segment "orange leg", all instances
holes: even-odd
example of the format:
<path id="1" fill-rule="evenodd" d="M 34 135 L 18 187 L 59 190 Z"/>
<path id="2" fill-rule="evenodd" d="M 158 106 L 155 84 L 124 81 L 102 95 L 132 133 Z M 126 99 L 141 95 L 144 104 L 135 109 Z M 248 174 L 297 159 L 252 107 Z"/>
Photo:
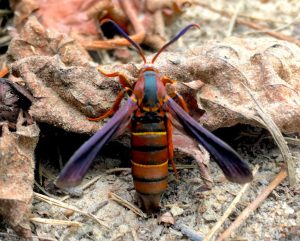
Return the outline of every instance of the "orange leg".
<path id="1" fill-rule="evenodd" d="M 173 146 L 172 137 L 172 124 L 170 119 L 168 118 L 170 118 L 168 115 L 167 122 L 167 135 L 168 145 L 169 159 L 170 163 L 171 161 L 172 166 L 176 179 L 179 179 L 179 177 L 174 160 Z"/>
<path id="2" fill-rule="evenodd" d="M 4 66 L 0 71 L 0 76 L 1 78 L 5 76 L 7 74 L 8 74 L 9 71 L 7 66 Z"/>
<path id="3" fill-rule="evenodd" d="M 132 88 L 132 87 L 128 80 L 123 74 L 118 72 L 108 73 L 105 72 L 99 68 L 96 69 L 102 74 L 107 77 L 119 77 L 119 83 L 125 88 L 133 89 Z"/>
<path id="4" fill-rule="evenodd" d="M 176 91 L 174 91 L 174 97 L 176 96 L 178 98 L 179 104 L 188 114 L 189 112 L 189 110 L 185 101 L 181 95 Z"/>
<path id="5" fill-rule="evenodd" d="M 112 115 L 117 111 L 122 100 L 124 96 L 124 94 L 128 92 L 129 91 L 131 91 L 131 89 L 127 88 L 125 88 L 119 92 L 115 101 L 111 109 L 110 108 L 107 112 L 100 116 L 95 118 L 88 118 L 88 120 L 93 121 L 99 121 Z"/>
<path id="6" fill-rule="evenodd" d="M 169 78 L 170 77 L 163 76 L 161 80 L 165 86 L 168 82 L 170 84 L 174 84 L 176 81 Z"/>
<path id="7" fill-rule="evenodd" d="M 189 112 L 189 111 L 186 103 L 181 95 L 174 89 L 171 94 L 170 96 L 173 98 L 176 97 L 178 98 L 179 104 L 188 114 Z M 167 83 L 172 84 L 174 84 L 176 81 L 169 78 L 170 77 L 163 76 L 161 80 L 162 80 L 163 84 L 166 85 Z"/>
<path id="8" fill-rule="evenodd" d="M 112 108 L 107 111 L 107 112 L 100 116 L 95 118 L 88 118 L 88 120 L 93 121 L 99 121 L 112 115 L 117 111 L 121 102 L 123 98 L 125 93 L 128 92 L 132 91 L 132 88 L 126 77 L 122 74 L 118 72 L 111 73 L 107 73 L 102 70 L 99 68 L 96 69 L 102 74 L 107 77 L 119 77 L 119 82 L 124 88 L 123 90 L 118 93 L 120 94 L 118 94 L 114 104 L 113 104 Z"/>

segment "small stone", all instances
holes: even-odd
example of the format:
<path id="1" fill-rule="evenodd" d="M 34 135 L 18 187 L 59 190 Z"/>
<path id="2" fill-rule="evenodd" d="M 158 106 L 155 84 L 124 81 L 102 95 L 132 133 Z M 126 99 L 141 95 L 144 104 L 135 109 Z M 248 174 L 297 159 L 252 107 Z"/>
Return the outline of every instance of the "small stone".
<path id="1" fill-rule="evenodd" d="M 120 233 L 127 233 L 129 229 L 127 225 L 122 224 L 122 225 L 119 226 Z"/>
<path id="2" fill-rule="evenodd" d="M 215 212 L 211 209 L 208 209 L 202 216 L 205 221 L 208 222 L 212 222 L 217 221 L 217 216 Z"/>
<path id="3" fill-rule="evenodd" d="M 178 216 L 184 213 L 184 210 L 181 208 L 176 204 L 172 206 L 171 210 L 170 210 L 173 215 L 174 216 Z"/>
<path id="4" fill-rule="evenodd" d="M 294 212 L 294 208 L 293 210 L 289 205 L 288 207 L 287 203 L 283 203 L 283 207 L 282 207 L 284 211 L 285 214 L 287 215 L 294 214 L 295 210 Z"/>

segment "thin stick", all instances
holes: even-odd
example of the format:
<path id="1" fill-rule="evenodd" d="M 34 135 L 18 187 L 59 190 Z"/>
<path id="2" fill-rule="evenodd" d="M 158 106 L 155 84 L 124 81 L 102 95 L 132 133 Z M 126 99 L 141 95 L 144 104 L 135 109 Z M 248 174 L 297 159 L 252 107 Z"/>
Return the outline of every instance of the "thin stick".
<path id="1" fill-rule="evenodd" d="M 106 174 L 111 174 L 121 172 L 126 172 L 130 173 L 131 172 L 131 168 L 113 168 L 108 170 L 107 169 Z"/>
<path id="2" fill-rule="evenodd" d="M 279 184 L 287 177 L 287 172 L 285 168 L 282 168 L 279 173 L 274 179 L 260 194 L 256 199 L 249 204 L 237 218 L 220 236 L 217 240 L 218 241 L 222 241 L 229 237 L 234 230 L 239 227 L 242 222 L 251 214 L 257 209 L 257 208 Z"/>
<path id="3" fill-rule="evenodd" d="M 215 225 L 209 232 L 205 237 L 203 241 L 210 241 L 214 235 L 220 228 L 225 221 L 236 207 L 237 204 L 240 200 L 243 194 L 244 194 L 251 184 L 251 182 L 244 185 L 231 203 L 223 215 Z M 253 175 L 254 177 L 260 167 L 257 165 L 256 165 L 253 171 Z"/>
<path id="4" fill-rule="evenodd" d="M 288 146 L 287 145 L 285 140 L 278 127 L 274 122 L 271 117 L 265 110 L 263 106 L 258 101 L 254 96 L 251 91 L 247 86 L 242 83 L 242 84 L 245 88 L 255 103 L 257 105 L 256 110 L 259 116 L 260 117 L 252 116 L 252 118 L 261 124 L 266 127 L 271 134 L 276 143 L 279 148 L 284 160 L 287 165 L 287 168 L 289 176 L 289 183 L 292 187 L 293 186 L 297 183 L 296 172 L 296 165 Z"/>
<path id="5" fill-rule="evenodd" d="M 190 239 L 190 240 L 195 241 L 202 241 L 203 239 L 203 237 L 198 233 L 194 230 L 187 226 L 179 223 L 178 223 L 173 226 L 176 230 L 178 230 L 179 231 Z"/>
<path id="6" fill-rule="evenodd" d="M 32 222 L 46 224 L 55 225 L 70 226 L 79 227 L 83 225 L 82 223 L 76 221 L 62 220 L 54 219 L 50 219 L 35 217 L 31 217 L 33 218 L 28 219 Z"/>
<path id="7" fill-rule="evenodd" d="M 117 194 L 110 192 L 109 194 L 109 198 L 113 200 L 118 203 L 134 212 L 136 214 L 144 218 L 146 218 L 147 217 L 145 213 L 140 209 L 126 200 L 117 195 Z"/>
<path id="8" fill-rule="evenodd" d="M 35 185 L 46 195 L 50 197 L 55 198 L 55 196 L 46 191 L 37 181 L 34 181 L 34 185 Z"/>
<path id="9" fill-rule="evenodd" d="M 284 139 L 289 143 L 287 144 L 293 145 L 300 146 L 300 139 L 287 137 L 284 137 Z"/>
<path id="10" fill-rule="evenodd" d="M 290 36 L 273 31 L 265 27 L 250 21 L 239 17 L 237 17 L 236 21 L 238 24 L 242 24 L 251 28 L 262 31 L 266 31 L 266 35 L 267 34 L 276 38 L 279 39 L 291 42 L 300 46 L 300 40 L 297 39 L 291 36 Z M 207 4 L 197 2 L 196 4 L 203 7 L 208 9 L 213 12 L 218 13 L 223 16 L 229 18 L 233 17 L 231 16 L 233 15 L 223 10 L 216 9 Z"/>
<path id="11" fill-rule="evenodd" d="M 72 210 L 81 214 L 92 219 L 93 220 L 97 223 L 109 229 L 109 226 L 107 225 L 96 217 L 96 216 L 92 214 L 79 209 L 77 207 L 64 203 L 63 202 L 38 193 L 34 193 L 34 198 L 41 201 L 48 203 L 48 204 L 57 206 L 63 208 Z"/>
<path id="12" fill-rule="evenodd" d="M 78 187 L 79 188 L 83 190 L 87 189 L 89 187 L 99 180 L 101 177 L 101 175 L 100 175 L 98 176 L 97 176 L 88 182 Z M 59 200 L 62 201 L 64 201 L 68 199 L 69 197 L 70 199 L 70 195 L 67 195 L 63 197 Z"/>
<path id="13" fill-rule="evenodd" d="M 198 167 L 196 165 L 184 164 L 176 164 L 176 168 L 177 170 L 182 169 L 194 169 Z M 167 168 L 170 170 L 174 170 L 173 169 L 171 166 Z"/>
<path id="14" fill-rule="evenodd" d="M 299 23 L 300 19 L 300 15 L 298 15 L 294 20 L 281 26 L 274 29 L 264 30 L 266 31 L 254 31 L 245 33 L 244 35 L 257 34 L 262 33 L 275 32 L 281 31 L 295 24 Z"/>
<path id="15" fill-rule="evenodd" d="M 32 240 L 35 238 L 41 240 L 53 241 L 57 241 L 57 239 L 45 236 L 39 236 L 33 235 L 31 236 Z M 18 240 L 20 239 L 20 236 L 13 234 L 8 233 L 0 232 L 0 236 L 14 237 L 19 239 L 15 239 Z"/>
<path id="16" fill-rule="evenodd" d="M 233 30 L 238 16 L 238 12 L 239 13 L 241 8 L 244 4 L 244 0 L 240 0 L 235 10 L 234 14 L 233 14 L 231 19 L 230 22 L 227 32 L 226 36 L 228 37 L 232 35 Z"/>

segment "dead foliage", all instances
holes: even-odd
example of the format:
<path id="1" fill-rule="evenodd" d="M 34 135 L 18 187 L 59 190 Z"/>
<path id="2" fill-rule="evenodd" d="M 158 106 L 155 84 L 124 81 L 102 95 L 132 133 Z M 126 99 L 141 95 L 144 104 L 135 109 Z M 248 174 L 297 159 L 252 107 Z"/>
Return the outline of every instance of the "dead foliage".
<path id="1" fill-rule="evenodd" d="M 120 88 L 117 80 L 105 78 L 99 74 L 85 49 L 117 48 L 115 46 L 127 46 L 128 42 L 123 39 L 99 40 L 98 21 L 109 16 L 130 33 L 131 37 L 139 43 L 143 42 L 154 48 L 159 48 L 165 41 L 165 32 L 164 27 L 170 17 L 175 17 L 180 14 L 188 1 L 144 1 L 145 5 L 141 5 L 138 1 L 73 1 L 69 1 L 70 6 L 64 6 L 69 12 L 66 18 L 64 12 L 59 12 L 58 1 L 49 1 L 45 6 L 44 1 L 25 0 L 11 2 L 13 8 L 21 13 L 15 19 L 17 28 L 24 27 L 11 42 L 7 56 L 10 72 L 10 82 L 0 82 L 0 108 L 7 108 L 0 115 L 1 121 L 7 121 L 2 126 L 0 142 L 1 157 L 0 174 L 5 173 L 0 180 L 0 212 L 18 233 L 29 238 L 31 234 L 29 225 L 30 207 L 32 199 L 33 167 L 33 154 L 39 133 L 36 125 L 19 105 L 20 99 L 24 98 L 30 101 L 29 113 L 37 121 L 59 127 L 69 132 L 94 134 L 103 124 L 88 121 L 86 117 L 94 117 L 104 113 L 112 104 Z M 269 129 L 282 151 L 286 163 L 291 156 L 281 134 L 299 132 L 300 128 L 300 85 L 299 81 L 300 75 L 298 58 L 300 51 L 296 45 L 286 42 L 267 38 L 255 39 L 228 38 L 222 42 L 212 41 L 185 53 L 177 52 L 169 52 L 162 54 L 156 63 L 161 73 L 177 81 L 175 87 L 187 101 L 192 115 L 210 130 L 242 124 L 248 124 Z M 206 151 L 200 150 L 195 142 L 175 132 L 174 143 L 178 151 L 194 158 L 207 187 L 211 189 L 212 181 L 206 166 L 209 157 Z M 139 64 L 117 66 L 102 66 L 107 72 L 119 70 L 133 82 L 137 76 Z M 193 230 L 185 226 L 177 228 L 185 235 L 199 237 Z M 121 198 L 120 203 L 132 211 L 136 208 Z M 172 224 L 176 221 L 167 218 L 164 223 Z M 48 222 L 50 221 L 32 218 L 36 222 Z M 126 50 L 115 54 L 127 56 Z M 140 15 L 144 15 L 142 21 L 136 21 Z M 288 166 L 289 175 L 294 175 L 290 170 L 292 166 Z"/>
<path id="2" fill-rule="evenodd" d="M 38 140 L 39 132 L 38 126 L 34 123 L 31 125 L 24 125 L 23 113 L 21 112 L 18 119 L 15 132 L 11 132 L 6 123 L 2 123 L 1 127 L 2 129 L 2 134 L 0 138 L 1 166 L 0 164 L 0 213 L 14 229 L 19 234 L 24 237 L 31 237 L 31 229 L 29 223 L 29 217 L 31 213 L 31 204 L 33 195 L 34 167 L 34 151 Z"/>
<path id="3" fill-rule="evenodd" d="M 246 39 L 230 38 L 222 43 L 212 41 L 207 44 L 185 53 L 163 53 L 157 63 L 161 73 L 182 83 L 177 83 L 177 88 L 192 106 L 191 108 L 196 116 L 198 110 L 205 113 L 200 120 L 207 128 L 212 130 L 222 127 L 229 127 L 239 123 L 256 125 L 260 126 L 252 117 L 256 116 L 256 105 L 245 87 L 249 88 L 255 97 L 265 108 L 281 131 L 285 133 L 299 132 L 300 126 L 299 92 L 300 88 L 299 78 L 300 74 L 297 57 L 300 53 L 298 47 L 287 42 L 268 39 Z M 86 116 L 97 116 L 104 112 L 113 102 L 120 87 L 116 81 L 104 77 L 99 74 L 86 56 L 84 50 L 78 48 L 76 42 L 69 41 L 59 49 L 59 42 L 67 42 L 61 33 L 55 38 L 39 24 L 36 20 L 32 19 L 27 24 L 19 37 L 13 40 L 8 51 L 8 58 L 12 64 L 11 69 L 11 79 L 20 78 L 37 99 L 31 108 L 30 112 L 37 120 L 61 127 L 69 131 L 90 133 L 96 130 L 98 125 L 86 120 Z M 122 66 L 102 66 L 108 72 L 114 70 L 120 71 L 132 81 L 137 77 L 137 69 L 132 64 Z M 194 81 L 201 81 L 202 85 L 196 85 Z"/>
<path id="4" fill-rule="evenodd" d="M 14 17 L 15 26 L 19 31 L 26 23 L 28 19 L 33 16 L 37 17 L 43 26 L 50 30 L 66 33 L 81 42 L 84 47 L 88 49 L 113 49 L 117 46 L 130 46 L 126 39 L 121 39 L 104 40 L 100 30 L 99 23 L 102 19 L 108 18 L 113 20 L 126 30 L 137 43 L 145 43 L 154 48 L 159 48 L 165 41 L 165 33 L 164 28 L 165 24 L 169 24 L 177 18 L 182 13 L 184 8 L 190 6 L 189 1 L 185 0 L 136 1 L 138 0 L 121 1 L 119 0 L 104 0 L 98 1 L 94 0 L 82 1 L 84 0 L 59 1 L 52 0 L 48 1 L 36 0 L 24 0 L 20 1 L 11 1 L 11 6 L 14 11 L 19 13 Z"/>

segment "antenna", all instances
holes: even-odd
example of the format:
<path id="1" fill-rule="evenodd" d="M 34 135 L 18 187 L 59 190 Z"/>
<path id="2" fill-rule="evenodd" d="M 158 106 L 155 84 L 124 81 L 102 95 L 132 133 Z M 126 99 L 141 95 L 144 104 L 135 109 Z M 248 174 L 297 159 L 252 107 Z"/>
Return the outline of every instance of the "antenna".
<path id="1" fill-rule="evenodd" d="M 200 26 L 197 24 L 191 24 L 189 25 L 183 29 L 167 43 L 159 50 L 153 58 L 152 60 L 152 64 L 154 63 L 157 58 L 161 53 L 162 52 L 168 47 L 176 41 L 190 29 L 190 28 L 195 27 L 199 29 L 200 29 Z"/>
<path id="2" fill-rule="evenodd" d="M 112 23 L 113 25 L 119 33 L 131 43 L 131 45 L 133 45 L 138 51 L 142 58 L 145 64 L 147 62 L 144 54 L 140 46 L 134 41 L 130 38 L 126 32 L 122 30 L 118 24 L 112 20 L 108 19 L 105 19 L 101 21 L 100 24 L 101 25 L 108 22 Z"/>

